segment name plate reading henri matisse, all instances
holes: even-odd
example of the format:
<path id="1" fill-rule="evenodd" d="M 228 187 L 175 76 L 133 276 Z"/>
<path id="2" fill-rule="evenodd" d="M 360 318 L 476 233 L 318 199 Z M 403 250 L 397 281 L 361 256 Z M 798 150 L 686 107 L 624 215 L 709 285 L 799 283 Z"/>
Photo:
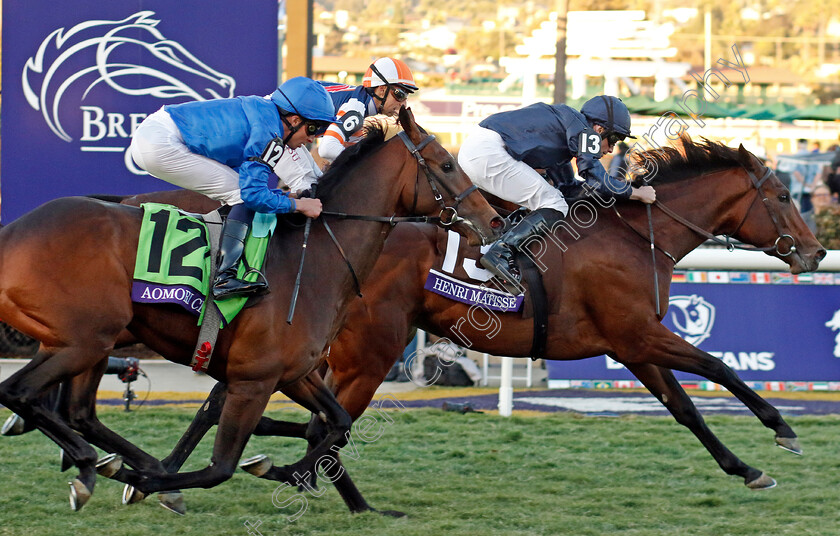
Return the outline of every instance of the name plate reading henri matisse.
<path id="1" fill-rule="evenodd" d="M 514 312 L 519 310 L 525 296 L 521 294 L 516 296 L 482 286 L 473 285 L 455 279 L 435 270 L 430 270 L 424 288 L 435 293 L 463 303 L 480 306 L 490 310 L 502 312 Z"/>

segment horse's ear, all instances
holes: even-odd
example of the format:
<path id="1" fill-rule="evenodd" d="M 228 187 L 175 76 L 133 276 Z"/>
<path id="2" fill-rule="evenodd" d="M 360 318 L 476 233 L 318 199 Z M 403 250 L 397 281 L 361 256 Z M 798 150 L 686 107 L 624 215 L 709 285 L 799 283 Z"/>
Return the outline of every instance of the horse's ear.
<path id="1" fill-rule="evenodd" d="M 410 109 L 402 105 L 399 112 L 399 122 L 403 129 L 409 136 L 409 137 L 415 144 L 421 142 L 421 133 L 415 121 L 413 114 Z"/>
<path id="2" fill-rule="evenodd" d="M 740 144 L 738 149 L 739 155 L 739 161 L 745 168 L 750 170 L 756 172 L 762 169 L 763 165 L 760 160 L 756 157 L 741 144 Z"/>

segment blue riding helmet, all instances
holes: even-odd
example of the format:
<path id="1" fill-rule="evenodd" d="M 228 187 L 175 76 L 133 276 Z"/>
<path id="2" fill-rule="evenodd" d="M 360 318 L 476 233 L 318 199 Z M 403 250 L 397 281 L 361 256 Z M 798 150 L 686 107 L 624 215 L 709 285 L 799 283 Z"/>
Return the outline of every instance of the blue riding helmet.
<path id="1" fill-rule="evenodd" d="M 304 77 L 294 77 L 281 84 L 271 95 L 271 100 L 280 108 L 286 112 L 300 116 L 306 120 L 330 123 L 336 122 L 335 107 L 331 98 L 323 86 L 310 78 Z"/>
<path id="2" fill-rule="evenodd" d="M 631 123 L 631 119 L 629 111 L 623 102 L 618 97 L 601 95 L 588 100 L 582 107 L 580 111 L 590 122 L 601 124 L 610 132 L 616 132 L 630 138 L 636 138 L 630 133 Z"/>

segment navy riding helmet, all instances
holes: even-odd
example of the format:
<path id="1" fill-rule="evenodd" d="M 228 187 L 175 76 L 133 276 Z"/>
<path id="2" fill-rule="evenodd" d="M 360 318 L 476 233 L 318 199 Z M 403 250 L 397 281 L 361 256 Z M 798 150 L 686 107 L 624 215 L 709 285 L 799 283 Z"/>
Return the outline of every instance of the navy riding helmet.
<path id="1" fill-rule="evenodd" d="M 623 135 L 629 138 L 636 138 L 630 133 L 631 123 L 631 119 L 629 111 L 623 102 L 618 97 L 601 95 L 588 100 L 582 107 L 580 111 L 590 122 L 601 124 L 610 132 L 615 132 Z"/>

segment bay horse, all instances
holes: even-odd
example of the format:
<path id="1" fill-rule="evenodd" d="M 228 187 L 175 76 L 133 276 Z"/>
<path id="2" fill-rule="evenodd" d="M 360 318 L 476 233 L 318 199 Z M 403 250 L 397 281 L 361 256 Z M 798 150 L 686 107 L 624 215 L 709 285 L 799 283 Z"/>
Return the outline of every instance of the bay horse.
<path id="1" fill-rule="evenodd" d="M 685 342 L 660 324 L 666 310 L 657 311 L 646 209 L 634 202 L 602 203 L 592 200 L 596 217 L 589 225 L 575 227 L 576 239 L 566 227 L 554 235 L 567 249 L 558 248 L 553 240 L 531 246 L 547 268 L 544 279 L 549 302 L 547 359 L 572 360 L 607 354 L 627 367 L 670 412 L 678 422 L 691 430 L 727 474 L 743 477 L 745 485 L 755 490 L 773 487 L 775 480 L 741 461 L 717 439 L 671 371 L 676 370 L 697 374 L 726 387 L 775 433 L 777 444 L 788 451 L 802 453 L 796 435 L 773 407 L 745 385 L 725 363 Z M 446 251 L 447 233 L 429 225 L 400 223 L 391 234 L 363 290 L 363 297 L 352 300 L 344 327 L 329 349 L 326 382 L 354 421 L 364 413 L 378 388 L 417 328 L 449 338 L 474 350 L 498 355 L 528 357 L 532 347 L 533 320 L 518 313 L 495 313 L 455 302 L 423 289 L 429 269 L 440 266 Z M 643 162 L 660 204 L 652 210 L 660 304 L 667 304 L 671 277 L 676 262 L 707 239 L 707 234 L 731 236 L 784 260 L 794 274 L 816 269 L 825 252 L 801 218 L 786 189 L 773 173 L 741 146 L 737 151 L 715 143 L 694 143 L 684 139 L 681 150 L 666 148 L 645 154 Z M 170 470 L 177 470 L 207 430 L 217 422 L 227 395 L 226 385 L 219 383 L 198 412 L 190 428 L 163 464 Z M 349 476 L 340 466 L 332 466 L 327 474 L 352 512 L 370 509 Z M 310 429 L 299 423 L 283 423 L 262 417 L 255 433 L 319 437 L 320 419 L 312 418 Z M 480 258 L 475 248 L 462 243 L 459 258 Z M 259 464 L 248 468 L 259 474 Z"/>
<path id="2" fill-rule="evenodd" d="M 826 253 L 791 202 L 790 193 L 772 172 L 742 146 L 736 150 L 717 143 L 684 140 L 680 149 L 668 147 L 646 153 L 640 163 L 650 184 L 656 187 L 658 202 L 651 211 L 655 240 L 655 273 L 660 284 L 656 289 L 646 207 L 634 202 L 579 201 L 572 206 L 596 216 L 573 229 L 556 227 L 552 238 L 531 245 L 531 256 L 546 268 L 543 278 L 549 303 L 547 360 L 575 360 L 606 354 L 628 368 L 679 422 L 693 432 L 726 474 L 739 476 L 750 489 L 767 489 L 777 484 L 773 478 L 737 458 L 713 433 L 671 371 L 677 370 L 702 376 L 725 387 L 774 432 L 777 446 L 800 455 L 802 451 L 796 435 L 773 406 L 749 388 L 726 363 L 684 341 L 661 324 L 666 311 L 656 303 L 667 304 L 674 264 L 713 235 L 727 235 L 785 261 L 793 274 L 815 270 Z M 430 268 L 440 267 L 446 251 L 447 233 L 427 224 L 399 224 L 389 237 L 360 298 L 351 303 L 345 325 L 329 349 L 326 382 L 354 420 L 366 411 L 377 389 L 418 328 L 478 351 L 507 356 L 530 357 L 534 320 L 519 313 L 499 313 L 453 301 L 423 289 Z M 226 404 L 226 386 L 218 384 L 165 464 L 171 470 L 177 470 Z M 326 473 L 353 512 L 369 508 L 346 472 L 334 465 Z M 320 419 L 313 417 L 308 428 L 263 417 L 258 427 L 269 433 L 272 429 L 311 440 L 322 435 Z M 459 258 L 479 259 L 481 253 L 462 241 Z M 246 469 L 260 476 L 259 462 Z"/>
<path id="3" fill-rule="evenodd" d="M 474 244 L 486 243 L 499 236 L 504 223 L 471 184 L 453 157 L 417 125 L 410 111 L 402 107 L 398 118 L 405 134 L 385 141 L 382 127 L 374 127 L 364 141 L 347 151 L 320 180 L 317 193 L 325 208 L 322 218 L 347 217 L 333 228 L 313 224 L 294 327 L 284 322 L 301 257 L 302 227 L 279 228 L 269 245 L 265 275 L 273 291 L 242 311 L 220 334 L 207 374 L 227 385 L 227 401 L 221 414 L 210 466 L 201 470 L 178 474 L 168 473 L 159 462 L 93 418 L 86 422 L 80 438 L 62 417 L 36 401 L 54 386 L 78 375 L 98 376 L 111 350 L 126 337 L 134 338 L 173 362 L 189 365 L 199 330 L 194 317 L 176 307 L 131 302 L 131 289 L 142 211 L 134 207 L 78 197 L 53 200 L 0 229 L 0 316 L 11 326 L 42 343 L 35 357 L 21 370 L 0 384 L 0 402 L 55 441 L 80 471 L 71 483 L 71 506 L 78 511 L 92 495 L 97 471 L 146 493 L 196 487 L 211 487 L 229 479 L 272 393 L 279 390 L 325 420 L 330 438 L 309 454 L 327 453 L 329 444 L 341 446 L 351 421 L 316 372 L 324 349 L 340 330 L 348 303 L 371 271 L 394 222 L 407 214 L 439 216 L 439 222 L 461 232 Z M 316 458 L 310 455 L 289 468 L 275 468 L 265 476 L 288 482 L 291 469 L 309 468 Z M 72 391 L 68 403 L 90 409 L 96 402 L 94 392 Z M 98 463 L 92 444 L 126 458 L 109 456 Z"/>

